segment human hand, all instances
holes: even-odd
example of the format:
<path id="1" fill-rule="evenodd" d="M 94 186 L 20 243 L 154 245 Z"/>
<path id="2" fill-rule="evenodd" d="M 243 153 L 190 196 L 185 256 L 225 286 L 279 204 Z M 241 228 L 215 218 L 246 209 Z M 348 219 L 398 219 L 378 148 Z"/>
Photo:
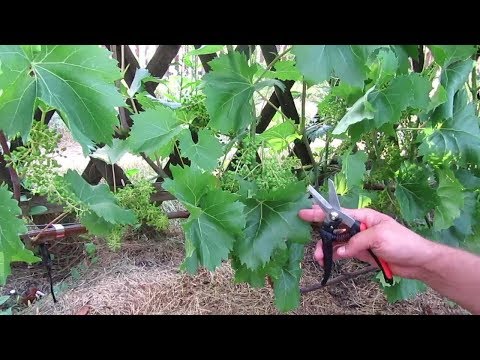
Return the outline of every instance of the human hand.
<path id="1" fill-rule="evenodd" d="M 423 265 L 431 259 L 434 243 L 425 239 L 402 225 L 389 216 L 371 209 L 365 208 L 361 209 L 341 209 L 355 219 L 366 224 L 367 229 L 355 235 L 346 243 L 335 243 L 333 260 L 353 257 L 371 264 L 377 264 L 368 252 L 370 248 L 377 257 L 381 258 L 389 264 L 394 275 L 406 278 L 417 278 L 422 273 Z M 312 209 L 303 209 L 299 211 L 299 217 L 305 221 L 322 223 L 326 215 L 318 205 L 313 205 Z M 323 254 L 321 240 L 316 245 L 314 257 L 323 267 Z"/>

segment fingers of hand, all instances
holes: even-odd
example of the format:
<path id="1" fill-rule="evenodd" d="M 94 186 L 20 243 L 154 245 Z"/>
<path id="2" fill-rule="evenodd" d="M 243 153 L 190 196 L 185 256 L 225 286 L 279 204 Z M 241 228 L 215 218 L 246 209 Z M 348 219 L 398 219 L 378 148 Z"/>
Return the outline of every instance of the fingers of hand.
<path id="1" fill-rule="evenodd" d="M 336 254 L 342 258 L 347 257 L 357 257 L 360 253 L 365 251 L 372 247 L 375 239 L 376 233 L 374 229 L 370 228 L 359 233 L 352 237 L 345 245 L 340 247 L 336 250 Z"/>
<path id="2" fill-rule="evenodd" d="M 299 216 L 302 220 L 310 222 L 323 222 L 325 215 L 321 208 L 317 205 L 312 205 L 314 206 L 310 209 L 301 209 L 299 212 Z"/>

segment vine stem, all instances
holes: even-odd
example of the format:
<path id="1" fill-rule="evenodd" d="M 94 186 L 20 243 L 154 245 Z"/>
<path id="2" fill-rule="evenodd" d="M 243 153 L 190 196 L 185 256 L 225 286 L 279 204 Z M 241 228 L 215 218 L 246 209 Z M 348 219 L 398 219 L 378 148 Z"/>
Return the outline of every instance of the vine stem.
<path id="1" fill-rule="evenodd" d="M 472 100 L 475 105 L 475 109 L 478 114 L 478 110 L 477 87 L 477 54 L 474 54 L 473 56 L 474 64 L 472 72 L 471 80 L 472 82 Z"/>
<path id="2" fill-rule="evenodd" d="M 264 101 L 265 101 L 271 106 L 278 112 L 281 114 L 284 119 L 284 121 L 287 117 L 283 112 L 281 109 L 276 106 L 267 98 L 262 94 L 261 93 L 260 91 L 256 90 L 256 91 L 261 97 Z"/>
<path id="3" fill-rule="evenodd" d="M 16 171 L 13 166 L 13 165 L 9 166 L 8 167 L 10 176 L 12 183 L 14 197 L 19 203 L 20 201 L 20 184 L 17 172 Z M 1 132 L 0 130 L 0 143 L 3 150 L 3 154 L 6 155 L 10 157 L 11 155 L 6 136 L 5 135 L 2 130 Z"/>
<path id="4" fill-rule="evenodd" d="M 152 167 L 152 168 L 157 174 L 165 179 L 169 178 L 168 176 L 163 169 L 157 166 L 154 161 L 153 161 L 143 152 L 140 153 L 140 154 L 144 160 L 148 163 L 148 165 Z"/>
<path id="5" fill-rule="evenodd" d="M 371 265 L 351 273 L 348 273 L 337 277 L 328 282 L 324 285 L 320 283 L 310 286 L 301 288 L 300 290 L 302 295 L 303 294 L 323 288 L 332 285 L 339 283 L 350 278 L 356 277 L 360 275 L 368 273 L 378 269 L 378 268 L 372 265 Z"/>
<path id="6" fill-rule="evenodd" d="M 306 135 L 306 120 L 305 116 L 306 98 L 306 94 L 307 86 L 305 81 L 303 81 L 302 88 L 301 109 L 300 128 L 300 132 L 302 136 L 302 139 L 305 145 L 312 164 L 314 169 L 315 179 L 315 183 L 317 186 L 318 178 L 318 167 L 316 163 L 311 149 L 310 144 Z"/>
<path id="7" fill-rule="evenodd" d="M 254 85 L 258 83 L 263 77 L 275 64 L 277 62 L 285 55 L 292 50 L 292 46 L 283 51 L 283 52 L 279 54 L 270 62 L 266 68 L 255 82 Z"/>
<path id="8" fill-rule="evenodd" d="M 40 237 L 51 225 L 64 218 L 69 213 L 64 212 L 58 216 L 51 221 L 32 239 L 32 243 L 33 242 L 37 241 Z"/>

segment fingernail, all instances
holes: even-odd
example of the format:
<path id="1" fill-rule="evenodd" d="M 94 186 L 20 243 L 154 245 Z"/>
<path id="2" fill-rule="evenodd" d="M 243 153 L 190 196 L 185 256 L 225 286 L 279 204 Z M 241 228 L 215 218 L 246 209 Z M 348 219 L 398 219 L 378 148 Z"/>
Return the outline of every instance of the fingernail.
<path id="1" fill-rule="evenodd" d="M 339 247 L 337 250 L 337 254 L 340 256 L 344 256 L 346 252 L 346 250 L 345 246 L 341 246 L 343 247 Z"/>

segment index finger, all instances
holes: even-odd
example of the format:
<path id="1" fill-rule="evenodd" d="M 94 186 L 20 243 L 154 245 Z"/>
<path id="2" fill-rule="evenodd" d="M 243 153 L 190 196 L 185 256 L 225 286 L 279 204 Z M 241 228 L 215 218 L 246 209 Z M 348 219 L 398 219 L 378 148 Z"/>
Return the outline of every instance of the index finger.
<path id="1" fill-rule="evenodd" d="M 323 222 L 325 218 L 325 214 L 322 210 L 318 205 L 313 205 L 311 209 L 301 209 L 298 214 L 301 219 L 305 221 L 312 222 Z"/>

